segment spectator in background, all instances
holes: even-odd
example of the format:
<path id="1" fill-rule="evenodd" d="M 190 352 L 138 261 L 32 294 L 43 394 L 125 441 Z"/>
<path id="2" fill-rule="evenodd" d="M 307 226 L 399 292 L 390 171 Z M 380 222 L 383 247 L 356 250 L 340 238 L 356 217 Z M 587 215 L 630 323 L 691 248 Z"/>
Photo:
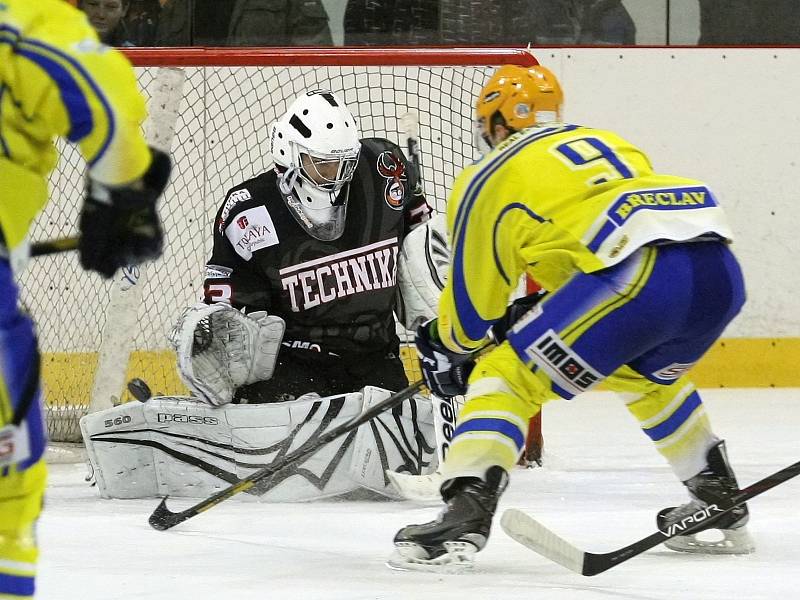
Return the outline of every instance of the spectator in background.
<path id="1" fill-rule="evenodd" d="M 345 11 L 344 22 L 344 44 L 358 46 L 367 45 L 428 45 L 442 43 L 440 36 L 440 2 L 436 0 L 348 0 Z M 451 18 L 464 17 L 457 13 L 451 13 Z"/>
<path id="2" fill-rule="evenodd" d="M 156 32 L 161 5 L 158 0 L 130 0 L 130 6 L 124 21 L 128 34 L 129 38 L 135 46 L 154 46 L 156 38 Z"/>
<path id="3" fill-rule="evenodd" d="M 79 0 L 78 6 L 87 16 L 90 23 L 95 30 L 101 42 L 110 46 L 134 46 L 133 42 L 130 41 L 124 20 L 129 8 L 131 0 Z"/>
<path id="4" fill-rule="evenodd" d="M 772 0 L 768 2 L 755 2 L 751 0 L 700 0 L 701 31 L 699 45 L 794 45 L 800 43 L 800 3 L 796 0 Z"/>
<path id="5" fill-rule="evenodd" d="M 512 10 L 506 12 L 518 17 L 509 21 L 510 35 L 517 42 L 529 41 L 537 45 L 635 45 L 635 23 L 620 0 L 511 0 Z"/>
<path id="6" fill-rule="evenodd" d="M 580 32 L 578 40 L 578 45 L 636 45 L 636 28 L 633 20 L 621 0 L 583 0 L 578 2 L 580 18 Z"/>
<path id="7" fill-rule="evenodd" d="M 344 21 L 345 45 L 464 44 L 475 45 L 479 44 L 596 45 L 635 45 L 635 24 L 620 0 L 497 0 L 490 2 L 482 0 L 348 0 Z"/>
<path id="8" fill-rule="evenodd" d="M 223 46 L 227 44 L 228 30 L 234 3 L 229 0 L 161 0 L 162 5 L 155 38 L 155 46 Z M 262 41 L 259 45 L 268 45 L 270 42 Z"/>
<path id="9" fill-rule="evenodd" d="M 326 11 L 320 0 L 234 0 L 227 45 L 238 46 L 256 46 L 260 45 L 281 46 L 329 46 L 333 44 Z"/>

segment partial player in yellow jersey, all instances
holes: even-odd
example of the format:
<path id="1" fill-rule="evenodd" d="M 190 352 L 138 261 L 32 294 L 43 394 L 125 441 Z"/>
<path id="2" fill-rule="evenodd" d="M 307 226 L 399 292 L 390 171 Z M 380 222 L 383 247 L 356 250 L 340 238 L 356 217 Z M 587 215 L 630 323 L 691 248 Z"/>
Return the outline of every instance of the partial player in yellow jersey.
<path id="1" fill-rule="evenodd" d="M 486 543 L 497 502 L 524 445 L 528 421 L 548 400 L 568 399 L 601 383 L 621 394 L 634 417 L 689 491 L 690 503 L 661 511 L 657 518 L 662 530 L 739 489 L 721 440 L 713 434 L 697 391 L 686 375 L 740 310 L 746 297 L 740 268 L 729 248 L 731 230 L 713 192 L 703 182 L 655 173 L 645 153 L 611 131 L 561 123 L 562 92 L 558 81 L 548 69 L 504 66 L 495 73 L 476 100 L 481 136 L 494 149 L 458 176 L 447 206 L 452 259 L 437 318 L 419 327 L 416 342 L 426 383 L 439 396 L 467 395 L 442 471 L 445 479 L 441 492 L 447 505 L 437 521 L 404 527 L 396 536 L 392 564 L 409 567 L 468 561 Z M 668 544 L 672 549 L 711 553 L 745 553 L 753 550 L 745 525 L 748 515 L 745 505 L 713 522 L 726 536 L 722 542 L 705 542 L 692 535 L 676 537 Z M 527 273 L 548 291 L 541 301 L 533 296 L 507 307 L 521 274 Z M 491 330 L 498 345 L 475 364 L 468 354 L 484 345 Z"/>
<path id="2" fill-rule="evenodd" d="M 116 51 L 101 45 L 83 13 L 61 0 L 0 0 L 0 598 L 23 598 L 33 596 L 37 551 L 34 529 L 41 507 L 46 475 L 43 456 L 46 440 L 39 376 L 39 358 L 32 320 L 18 307 L 18 292 L 12 271 L 23 267 L 28 251 L 27 235 L 31 222 L 47 201 L 47 176 L 58 160 L 53 138 L 62 137 L 78 146 L 88 165 L 87 192 L 79 222 L 81 237 L 79 253 L 82 266 L 110 278 L 119 266 L 138 263 L 162 254 L 162 233 L 155 204 L 167 183 L 171 162 L 164 153 L 148 149 L 140 129 L 146 110 L 129 62 Z"/>

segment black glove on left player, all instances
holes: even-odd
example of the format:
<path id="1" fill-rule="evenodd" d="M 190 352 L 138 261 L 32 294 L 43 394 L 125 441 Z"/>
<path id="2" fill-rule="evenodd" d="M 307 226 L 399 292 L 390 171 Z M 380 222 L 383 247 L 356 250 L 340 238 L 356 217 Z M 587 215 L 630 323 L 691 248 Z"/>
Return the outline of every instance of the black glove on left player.
<path id="1" fill-rule="evenodd" d="M 453 352 L 446 348 L 438 338 L 436 318 L 421 324 L 417 330 L 415 342 L 422 372 L 426 384 L 432 393 L 443 398 L 448 398 L 464 394 L 467 388 L 467 380 L 475 364 L 473 354 L 461 354 Z"/>
<path id="2" fill-rule="evenodd" d="M 171 162 L 168 155 L 152 148 L 152 164 L 141 178 L 129 185 L 118 187 L 109 187 L 90 180 L 79 223 L 80 232 L 79 253 L 81 264 L 85 269 L 97 271 L 106 278 L 111 278 L 119 267 L 138 264 L 161 255 L 163 244 L 163 234 L 156 209 L 157 200 L 166 187 L 171 169 Z"/>

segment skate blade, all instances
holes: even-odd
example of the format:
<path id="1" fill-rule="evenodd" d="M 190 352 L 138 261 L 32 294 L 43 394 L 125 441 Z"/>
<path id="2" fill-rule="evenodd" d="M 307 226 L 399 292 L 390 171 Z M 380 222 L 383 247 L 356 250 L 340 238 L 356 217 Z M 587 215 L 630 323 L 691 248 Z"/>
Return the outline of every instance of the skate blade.
<path id="1" fill-rule="evenodd" d="M 755 552 L 755 544 L 746 527 L 735 529 L 711 529 L 689 535 L 679 536 L 665 541 L 664 545 L 669 549 L 681 552 L 726 555 L 736 555 L 749 554 Z M 713 531 L 722 538 L 715 540 L 703 539 L 704 536 L 713 535 Z"/>
<path id="2" fill-rule="evenodd" d="M 418 571 L 451 574 L 463 573 L 472 570 L 474 566 L 474 556 L 478 550 L 472 543 L 461 541 L 443 542 L 446 553 L 433 559 L 427 558 L 428 554 L 421 546 L 408 542 L 400 542 L 396 544 L 395 550 L 386 563 L 389 568 L 404 571 Z"/>

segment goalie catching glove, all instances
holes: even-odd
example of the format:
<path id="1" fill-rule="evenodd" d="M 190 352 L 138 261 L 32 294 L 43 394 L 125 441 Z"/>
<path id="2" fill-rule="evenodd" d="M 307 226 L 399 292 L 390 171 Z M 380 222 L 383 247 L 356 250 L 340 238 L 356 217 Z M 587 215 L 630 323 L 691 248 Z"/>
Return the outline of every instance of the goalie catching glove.
<path id="1" fill-rule="evenodd" d="M 80 218 L 79 227 L 81 234 L 79 245 L 80 262 L 84 269 L 96 271 L 106 278 L 112 277 L 118 268 L 129 265 L 135 265 L 161 256 L 163 244 L 163 233 L 156 209 L 157 200 L 166 188 L 171 169 L 171 162 L 168 155 L 151 147 L 152 160 L 148 169 L 141 178 L 125 186 L 113 187 L 104 185 L 90 178 L 87 185 L 87 194 Z"/>
<path id="2" fill-rule="evenodd" d="M 421 369 L 425 382 L 430 391 L 436 395 L 445 398 L 450 398 L 466 393 L 467 380 L 475 364 L 473 354 L 460 354 L 447 349 L 438 337 L 438 323 L 436 318 L 422 324 L 417 330 L 415 342 Z"/>
<path id="3" fill-rule="evenodd" d="M 170 334 L 170 339 L 177 354 L 179 372 L 183 381 L 199 399 L 211 405 L 220 406 L 230 403 L 237 388 L 246 384 L 267 380 L 272 376 L 285 329 L 285 323 L 282 318 L 262 312 L 246 315 L 226 303 L 206 304 L 201 303 L 184 310 Z"/>

